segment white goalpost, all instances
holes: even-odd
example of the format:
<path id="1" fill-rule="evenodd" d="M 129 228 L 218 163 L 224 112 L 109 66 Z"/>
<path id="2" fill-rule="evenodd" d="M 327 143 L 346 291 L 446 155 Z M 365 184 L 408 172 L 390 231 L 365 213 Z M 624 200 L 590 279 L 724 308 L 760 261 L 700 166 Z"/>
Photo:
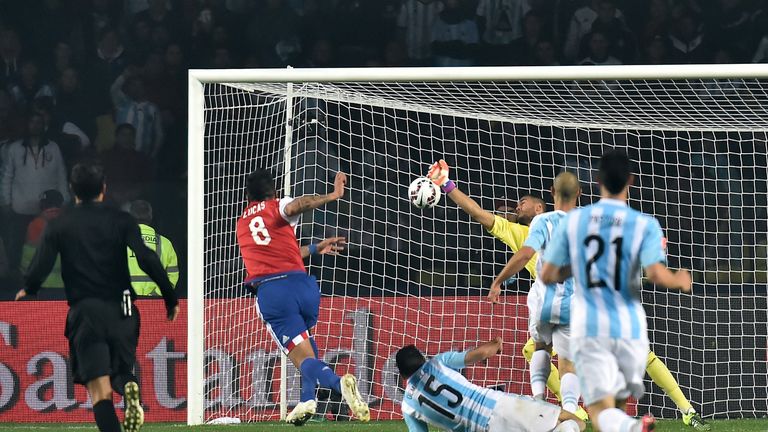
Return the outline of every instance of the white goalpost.
<path id="1" fill-rule="evenodd" d="M 492 305 L 485 300 L 491 280 L 513 253 L 444 197 L 435 209 L 419 210 L 409 204 L 406 192 L 410 180 L 423 175 L 434 160 L 446 158 L 459 187 L 488 211 L 502 210 L 527 193 L 537 194 L 553 205 L 548 191 L 556 174 L 566 169 L 577 173 L 584 190 L 581 206 L 597 200 L 593 166 L 605 148 L 624 147 L 637 163 L 636 182 L 630 193 L 630 206 L 658 217 L 668 241 L 669 265 L 693 269 L 694 293 L 686 296 L 645 286 L 643 300 L 648 315 L 651 349 L 665 362 L 698 412 L 709 418 L 760 417 L 768 414 L 768 137 L 768 64 L 652 66 L 193 70 L 189 74 L 188 250 L 188 336 L 187 395 L 188 425 L 229 417 L 249 422 L 281 419 L 298 400 L 299 374 L 279 351 L 256 314 L 255 300 L 242 289 L 244 274 L 235 236 L 235 223 L 245 204 L 245 176 L 257 167 L 273 170 L 281 195 L 327 193 L 337 170 L 349 174 L 348 190 L 342 200 L 304 215 L 296 233 L 302 245 L 335 235 L 347 236 L 348 248 L 341 256 L 311 256 L 307 269 L 318 278 L 323 296 L 316 336 L 322 358 L 339 372 L 355 373 L 375 419 L 398 419 L 401 396 L 393 355 L 401 347 L 413 342 L 428 355 L 451 349 L 464 349 L 497 335 L 505 340 L 504 352 L 487 364 L 468 369 L 467 375 L 478 384 L 529 395 L 523 347 L 528 338 L 525 296 L 531 281 L 527 274 L 507 283 L 502 304 Z M 676 405 L 648 379 L 646 394 L 633 409 L 669 418 L 679 417 Z M 347 408 L 322 388 L 318 394 L 320 415 L 344 420 Z"/>

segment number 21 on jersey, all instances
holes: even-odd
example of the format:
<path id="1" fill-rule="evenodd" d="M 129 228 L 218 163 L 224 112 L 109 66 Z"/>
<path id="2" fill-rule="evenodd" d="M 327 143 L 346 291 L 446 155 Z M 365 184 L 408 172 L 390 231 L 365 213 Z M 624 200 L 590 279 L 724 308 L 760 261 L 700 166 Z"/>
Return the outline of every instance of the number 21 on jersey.
<path id="1" fill-rule="evenodd" d="M 595 235 L 590 235 L 584 239 L 584 246 L 588 248 L 594 243 L 596 244 L 596 252 L 590 257 L 586 263 L 586 273 L 588 281 L 588 288 L 600 288 L 609 286 L 604 280 L 599 278 L 593 280 L 592 273 L 592 267 L 605 251 L 606 244 L 602 237 Z M 621 271 L 622 249 L 623 241 L 622 237 L 616 237 L 610 243 L 614 246 L 615 262 L 615 268 L 613 269 L 614 285 L 614 290 L 621 290 L 620 281 L 621 283 Z"/>

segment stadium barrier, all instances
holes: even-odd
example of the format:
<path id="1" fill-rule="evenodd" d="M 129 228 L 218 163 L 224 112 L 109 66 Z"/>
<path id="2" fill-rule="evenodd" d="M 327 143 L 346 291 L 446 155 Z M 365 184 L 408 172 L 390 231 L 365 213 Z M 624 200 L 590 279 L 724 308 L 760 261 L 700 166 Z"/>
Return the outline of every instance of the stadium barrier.
<path id="1" fill-rule="evenodd" d="M 504 304 L 492 305 L 478 298 L 445 297 L 441 300 L 409 297 L 361 298 L 343 297 L 323 298 L 317 341 L 325 360 L 336 365 L 337 371 L 355 373 L 371 406 L 373 419 L 388 419 L 397 416 L 401 393 L 393 357 L 397 349 L 418 339 L 432 341 L 418 346 L 429 355 L 448 350 L 461 350 L 472 347 L 479 341 L 498 335 L 505 340 L 505 351 L 485 364 L 466 370 L 466 375 L 475 382 L 507 391 L 527 393 L 525 366 L 520 350 L 526 337 L 525 296 L 507 296 Z M 65 301 L 0 302 L 0 422 L 88 422 L 92 420 L 91 405 L 83 386 L 72 386 L 67 342 L 63 333 L 68 308 Z M 208 300 L 205 306 L 214 314 L 219 307 L 235 312 L 216 322 L 211 335 L 219 332 L 239 334 L 238 326 L 249 325 L 257 345 L 242 337 L 232 353 L 209 345 L 205 355 L 211 360 L 205 386 L 213 389 L 205 403 L 209 413 L 241 417 L 245 420 L 277 419 L 279 415 L 279 354 L 274 343 L 263 333 L 267 330 L 259 323 L 238 321 L 237 316 L 253 316 L 253 298 Z M 142 332 L 137 354 L 139 375 L 147 421 L 182 422 L 186 420 L 186 300 L 181 300 L 181 314 L 175 323 L 167 323 L 162 300 L 138 300 L 137 305 L 141 315 Z M 292 366 L 288 375 L 289 403 L 298 401 L 299 378 Z"/>

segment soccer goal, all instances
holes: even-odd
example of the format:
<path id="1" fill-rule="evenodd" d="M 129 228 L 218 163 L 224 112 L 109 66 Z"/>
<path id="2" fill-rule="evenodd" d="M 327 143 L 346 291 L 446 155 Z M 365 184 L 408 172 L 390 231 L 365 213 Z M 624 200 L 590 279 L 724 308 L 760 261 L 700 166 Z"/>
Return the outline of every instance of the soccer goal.
<path id="1" fill-rule="evenodd" d="M 407 199 L 407 186 L 437 158 L 447 159 L 457 184 L 486 210 L 505 212 L 522 194 L 535 193 L 552 202 L 548 191 L 557 172 L 572 169 L 583 183 L 582 206 L 597 200 L 594 174 L 598 157 L 609 147 L 626 148 L 637 164 L 636 182 L 630 193 L 631 206 L 658 217 L 666 234 L 670 267 L 692 268 L 695 282 L 692 296 L 645 287 L 643 298 L 648 315 L 652 350 L 666 363 L 697 411 L 706 417 L 760 417 L 768 414 L 767 296 L 768 176 L 768 65 L 661 66 L 231 70 L 191 70 L 189 76 L 189 258 L 188 423 L 193 424 L 230 416 L 248 422 L 280 419 L 299 398 L 299 374 L 279 352 L 241 286 L 244 275 L 235 237 L 235 223 L 245 204 L 244 177 L 257 166 L 274 171 L 283 196 L 329 192 L 336 171 L 349 174 L 348 190 L 342 200 L 304 215 L 297 232 L 302 245 L 339 234 L 348 237 L 347 249 L 339 256 L 311 256 L 308 270 L 318 277 L 323 295 L 316 334 L 321 356 L 339 372 L 355 373 L 375 419 L 399 418 L 402 393 L 393 358 L 400 347 L 413 342 L 427 354 L 464 349 L 495 336 L 503 337 L 505 351 L 487 364 L 467 369 L 468 378 L 479 384 L 518 393 L 530 394 L 522 348 L 528 338 L 525 296 L 531 282 L 526 274 L 507 284 L 502 304 L 491 305 L 484 299 L 492 280 L 512 253 L 445 197 L 434 209 L 417 210 Z M 636 410 L 670 418 L 680 416 L 673 401 L 649 381 Z M 321 389 L 319 411 L 343 419 L 347 409 Z"/>

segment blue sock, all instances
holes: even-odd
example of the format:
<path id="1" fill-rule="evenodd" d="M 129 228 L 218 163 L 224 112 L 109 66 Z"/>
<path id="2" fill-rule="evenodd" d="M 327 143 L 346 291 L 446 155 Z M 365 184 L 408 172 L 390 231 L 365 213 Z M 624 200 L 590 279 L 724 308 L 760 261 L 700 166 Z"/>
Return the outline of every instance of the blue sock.
<path id="1" fill-rule="evenodd" d="M 318 383 L 322 387 L 329 388 L 337 393 L 341 393 L 340 379 L 326 363 L 320 360 L 312 358 L 308 358 L 302 362 L 300 369 L 301 369 L 302 381 L 302 401 L 304 401 L 304 382 Z M 314 398 L 314 387 L 312 393 L 312 398 Z"/>
<path id="2" fill-rule="evenodd" d="M 316 377 L 310 375 L 304 372 L 304 364 L 306 364 L 309 358 L 302 363 L 301 368 L 301 380 L 300 401 L 305 402 L 309 400 L 314 400 L 316 395 L 316 386 L 317 382 Z"/>
<path id="3" fill-rule="evenodd" d="M 319 353 L 319 351 L 316 343 L 314 339 L 314 337 L 310 337 L 309 340 L 311 345 L 313 349 L 314 355 L 315 353 L 315 358 L 318 359 L 320 358 Z"/>

